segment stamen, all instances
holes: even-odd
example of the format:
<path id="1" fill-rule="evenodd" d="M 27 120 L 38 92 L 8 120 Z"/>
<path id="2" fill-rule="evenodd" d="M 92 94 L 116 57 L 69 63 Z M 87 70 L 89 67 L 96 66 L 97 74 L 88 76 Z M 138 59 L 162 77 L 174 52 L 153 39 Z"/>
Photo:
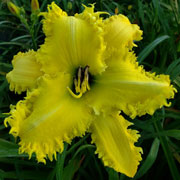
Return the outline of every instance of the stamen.
<path id="1" fill-rule="evenodd" d="M 75 89 L 75 93 L 72 91 L 68 86 L 67 88 L 71 95 L 76 98 L 80 98 L 82 95 L 84 93 L 89 90 L 90 90 L 89 81 L 89 66 L 86 66 L 84 69 L 80 67 L 78 69 L 77 75 L 75 79 L 74 77 L 74 83 Z M 77 95 L 78 94 L 74 94 L 76 93 L 80 93 Z"/>
<path id="2" fill-rule="evenodd" d="M 76 90 L 76 92 L 80 92 L 82 90 L 80 88 L 82 75 L 82 69 L 83 68 L 79 67 L 78 72 L 78 79 L 77 86 L 75 86 Z"/>
<path id="3" fill-rule="evenodd" d="M 76 92 L 80 92 L 80 85 L 78 88 L 78 82 L 76 78 L 74 78 L 74 82 L 75 90 Z"/>
<path id="4" fill-rule="evenodd" d="M 82 93 L 84 93 L 88 90 L 89 86 L 88 83 L 89 73 L 88 75 L 89 66 L 86 66 L 84 69 L 84 77 L 83 81 L 81 85 L 81 89 Z"/>
<path id="5" fill-rule="evenodd" d="M 90 90 L 89 81 L 89 71 L 88 73 L 89 69 L 89 66 L 86 66 L 85 69 L 84 75 L 84 79 L 86 82 L 86 86 L 87 90 Z"/>
<path id="6" fill-rule="evenodd" d="M 82 92 L 79 92 L 81 93 L 77 95 L 75 94 L 74 93 L 68 86 L 67 88 L 70 94 L 74 97 L 78 99 L 81 98 L 82 94 Z"/>

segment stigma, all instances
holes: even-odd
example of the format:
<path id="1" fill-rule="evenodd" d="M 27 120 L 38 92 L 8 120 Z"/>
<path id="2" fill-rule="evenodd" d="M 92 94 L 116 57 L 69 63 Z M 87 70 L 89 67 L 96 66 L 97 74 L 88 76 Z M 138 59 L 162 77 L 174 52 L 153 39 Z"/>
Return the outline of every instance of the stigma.
<path id="1" fill-rule="evenodd" d="M 77 98 L 81 98 L 84 93 L 90 90 L 89 81 L 89 66 L 87 66 L 84 68 L 80 67 L 78 68 L 76 76 L 73 81 L 74 89 L 75 92 L 73 92 L 68 86 L 67 88 L 69 92 L 73 97 Z"/>

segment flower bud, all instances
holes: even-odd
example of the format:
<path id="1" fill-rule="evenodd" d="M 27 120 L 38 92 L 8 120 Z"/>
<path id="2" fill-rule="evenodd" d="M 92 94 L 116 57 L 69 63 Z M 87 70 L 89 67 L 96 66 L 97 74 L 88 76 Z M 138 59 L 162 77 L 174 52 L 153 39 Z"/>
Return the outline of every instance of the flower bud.
<path id="1" fill-rule="evenodd" d="M 8 2 L 7 4 L 8 8 L 12 14 L 16 15 L 17 16 L 21 15 L 20 14 L 20 8 L 11 2 Z"/>
<path id="2" fill-rule="evenodd" d="M 68 2 L 67 5 L 67 9 L 70 10 L 72 9 L 72 2 Z"/>
<path id="3" fill-rule="evenodd" d="M 39 4 L 38 0 L 31 0 L 31 7 L 32 11 L 35 11 L 39 9 Z"/>
<path id="4" fill-rule="evenodd" d="M 130 10 L 134 7 L 132 5 L 128 5 L 128 10 Z"/>
<path id="5" fill-rule="evenodd" d="M 115 14 L 117 15 L 119 11 L 117 6 L 115 9 Z"/>

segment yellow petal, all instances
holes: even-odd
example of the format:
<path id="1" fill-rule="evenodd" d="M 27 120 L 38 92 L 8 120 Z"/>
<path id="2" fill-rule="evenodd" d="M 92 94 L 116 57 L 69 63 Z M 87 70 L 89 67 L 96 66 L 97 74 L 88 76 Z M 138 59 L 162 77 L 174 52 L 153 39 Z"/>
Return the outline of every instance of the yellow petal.
<path id="1" fill-rule="evenodd" d="M 136 130 L 127 129 L 130 124 L 131 126 L 131 123 L 126 120 L 121 116 L 117 113 L 115 113 L 111 115 L 104 114 L 100 116 L 95 120 L 93 122 L 90 128 L 90 130 L 92 134 L 92 140 L 96 145 L 97 148 L 96 153 L 98 153 L 99 159 L 100 157 L 103 161 L 105 166 L 108 166 L 113 168 L 118 172 L 120 172 L 130 177 L 134 176 L 137 170 L 138 165 L 141 160 L 141 156 L 140 151 L 142 154 L 142 149 L 139 147 L 134 146 L 135 141 L 136 142 L 140 135 L 139 134 L 138 135 Z"/>
<path id="2" fill-rule="evenodd" d="M 13 66 L 13 70 L 7 74 L 6 78 L 10 84 L 10 90 L 13 91 L 14 91 L 20 94 L 22 91 L 26 91 L 28 89 L 32 88 L 36 85 L 36 81 L 38 77 L 42 75 L 42 73 L 40 70 L 40 64 L 36 62 L 35 52 L 32 50 L 25 53 L 21 53 L 20 51 L 17 55 L 15 55 L 12 61 Z"/>
<path id="3" fill-rule="evenodd" d="M 105 67 L 106 67 L 101 57 L 105 47 L 103 41 L 102 28 L 96 24 L 96 19 L 92 24 L 88 19 L 87 21 L 79 17 L 68 16 L 59 16 L 53 19 L 54 16 L 50 17 L 47 13 L 45 17 L 48 16 L 48 22 L 52 21 L 51 27 L 51 31 L 50 35 L 46 38 L 44 43 L 39 50 L 37 58 L 40 63 L 43 64 L 43 71 L 49 74 L 54 74 L 59 71 L 64 72 L 74 72 L 79 66 L 84 67 L 88 65 L 90 66 L 90 70 L 92 74 L 100 73 L 100 72 L 104 71 Z M 54 14 L 52 13 L 56 13 L 52 11 L 48 13 Z M 44 23 L 47 21 L 45 19 Z"/>
<path id="4" fill-rule="evenodd" d="M 134 54 L 126 49 L 121 48 L 121 50 L 113 54 L 110 58 L 106 60 L 108 67 L 105 72 L 95 78 L 93 83 L 91 83 L 95 85 L 91 87 L 91 91 L 87 92 L 90 94 L 86 96 L 89 101 L 89 104 L 94 108 L 97 113 L 106 107 L 114 107 L 121 110 L 132 118 L 138 115 L 141 116 L 147 113 L 152 115 L 156 109 L 160 108 L 165 105 L 166 106 L 171 105 L 167 103 L 167 99 L 173 98 L 176 90 L 171 84 L 170 86 L 170 80 L 168 75 L 155 75 L 155 73 L 146 72 L 142 66 L 138 66 L 138 62 L 136 62 L 136 58 Z"/>
<path id="5" fill-rule="evenodd" d="M 67 73 L 66 75 L 62 73 L 57 76 L 58 77 L 50 78 L 47 74 L 42 78 L 39 83 L 39 88 L 31 92 L 24 100 L 17 103 L 16 107 L 12 107 L 11 112 L 11 116 L 5 119 L 5 125 L 9 124 L 11 127 L 10 133 L 14 135 L 15 137 L 19 136 L 21 141 L 20 142 L 20 153 L 24 152 L 28 153 L 30 157 L 33 152 L 35 152 L 38 161 L 46 163 L 45 158 L 48 157 L 51 161 L 53 159 L 53 155 L 56 156 L 56 152 L 63 152 L 63 141 L 70 143 L 73 138 L 77 136 L 82 136 L 90 124 L 92 119 L 91 114 L 91 110 L 85 106 L 81 99 L 76 99 L 72 97 L 69 93 L 66 88 L 69 83 L 71 79 Z"/>
<path id="6" fill-rule="evenodd" d="M 62 10 L 61 8 L 57 6 L 53 1 L 50 6 L 49 4 L 47 8 L 48 10 L 48 12 L 42 12 L 38 15 L 42 16 L 41 15 L 45 18 L 42 20 L 43 24 L 43 30 L 46 36 L 49 36 L 53 34 L 53 25 L 56 19 L 57 19 L 63 16 L 67 16 L 67 13 L 63 11 Z"/>
<path id="7" fill-rule="evenodd" d="M 142 39 L 142 32 L 139 27 L 139 26 L 135 24 L 131 24 L 128 18 L 125 16 L 121 14 L 120 15 L 116 15 L 112 16 L 106 20 L 104 22 L 104 30 L 105 34 L 104 37 L 105 41 L 107 44 L 107 48 L 111 48 L 109 49 L 115 48 L 117 49 L 121 47 L 122 46 L 127 47 L 131 49 L 133 46 L 137 46 L 133 43 L 134 39 L 136 41 L 138 41 Z"/>
<path id="8" fill-rule="evenodd" d="M 95 8 L 94 4 L 90 4 L 90 7 L 88 7 L 84 5 L 83 5 L 85 9 L 84 10 L 83 12 L 79 14 L 75 14 L 75 18 L 76 17 L 83 20 L 87 21 L 91 24 L 93 25 L 94 24 L 98 25 L 99 27 L 103 27 L 104 23 L 103 25 L 103 18 L 99 16 L 103 14 L 107 14 L 110 15 L 108 14 L 110 13 L 101 11 L 95 12 L 94 13 L 94 8 Z"/>

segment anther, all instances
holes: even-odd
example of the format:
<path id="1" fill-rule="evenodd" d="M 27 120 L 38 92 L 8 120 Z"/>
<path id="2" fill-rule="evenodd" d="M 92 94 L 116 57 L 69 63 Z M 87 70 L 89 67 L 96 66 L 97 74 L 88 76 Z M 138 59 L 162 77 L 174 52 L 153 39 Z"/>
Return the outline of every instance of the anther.
<path id="1" fill-rule="evenodd" d="M 75 93 L 68 87 L 67 88 L 69 92 L 72 96 L 76 98 L 80 98 L 84 92 L 85 93 L 88 90 L 90 90 L 89 81 L 89 66 L 86 66 L 84 69 L 81 67 L 78 68 L 77 74 L 73 81 L 74 82 L 75 92 Z M 80 93 L 78 94 L 74 94 L 76 93 Z"/>
<path id="2" fill-rule="evenodd" d="M 80 88 L 81 84 L 82 74 L 82 68 L 80 66 L 78 70 L 78 76 L 77 74 L 78 78 L 77 76 L 78 79 L 77 86 L 75 86 L 76 90 L 76 92 L 80 92 L 81 90 L 80 91 L 81 86 Z"/>

